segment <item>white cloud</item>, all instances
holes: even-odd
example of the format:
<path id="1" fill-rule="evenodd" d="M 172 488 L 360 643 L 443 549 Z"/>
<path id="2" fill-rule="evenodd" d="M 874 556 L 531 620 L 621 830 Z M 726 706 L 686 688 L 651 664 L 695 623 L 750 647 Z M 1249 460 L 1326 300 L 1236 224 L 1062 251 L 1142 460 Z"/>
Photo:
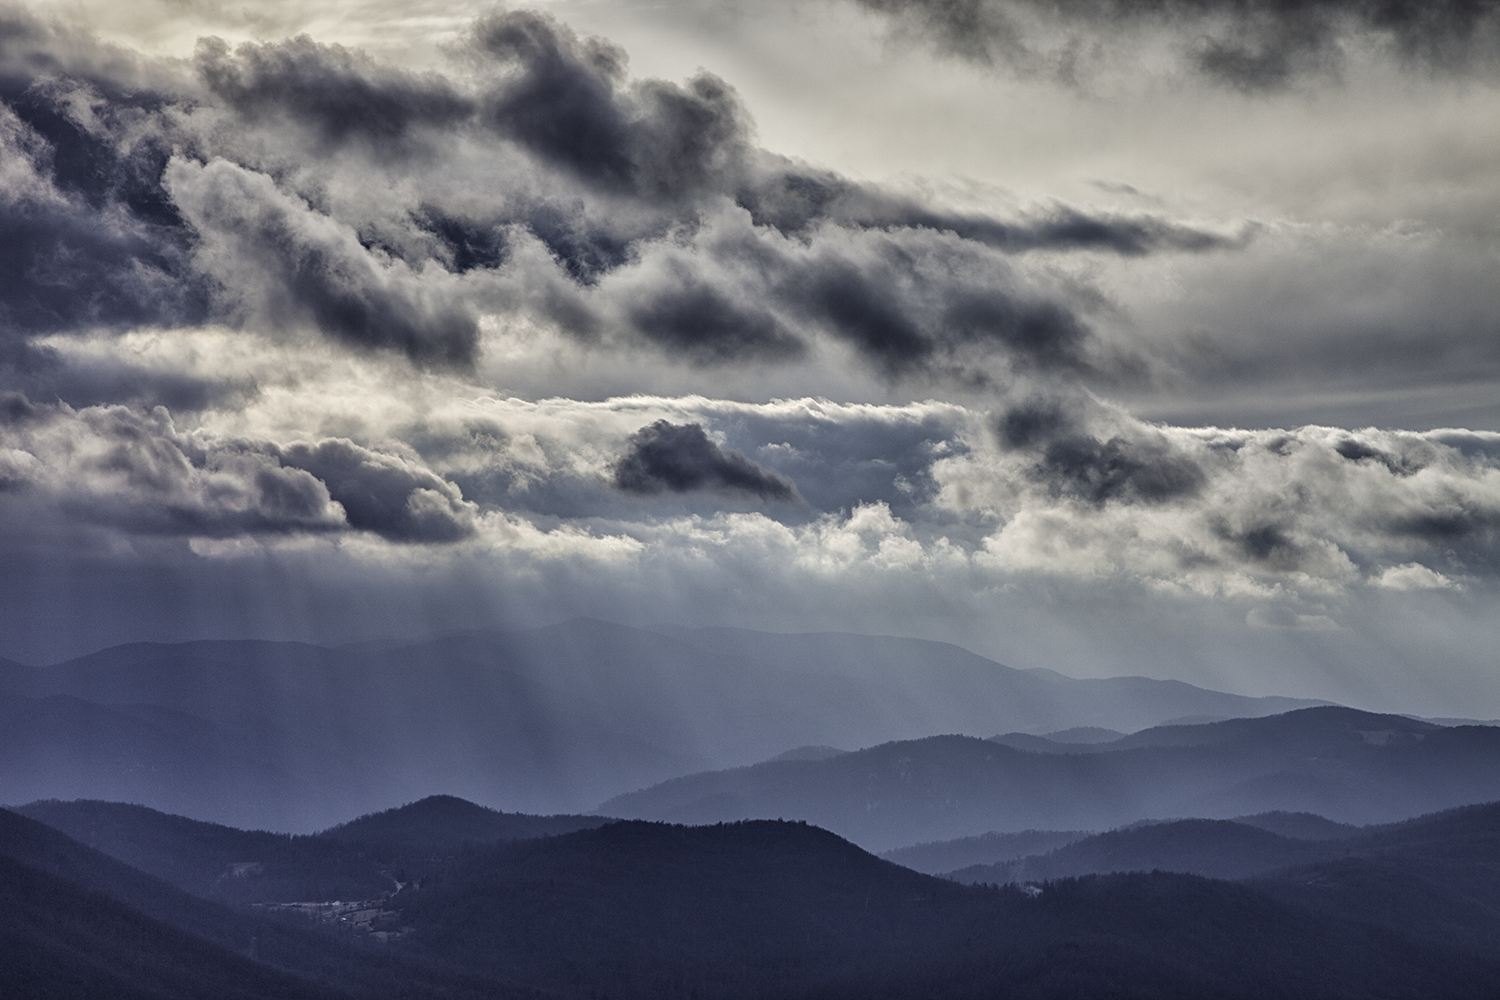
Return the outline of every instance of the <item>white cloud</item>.
<path id="1" fill-rule="evenodd" d="M 1410 563 L 1402 565 L 1389 567 L 1370 580 L 1374 586 L 1396 591 L 1444 590 L 1457 586 L 1454 582 L 1444 575 L 1418 563 Z"/>

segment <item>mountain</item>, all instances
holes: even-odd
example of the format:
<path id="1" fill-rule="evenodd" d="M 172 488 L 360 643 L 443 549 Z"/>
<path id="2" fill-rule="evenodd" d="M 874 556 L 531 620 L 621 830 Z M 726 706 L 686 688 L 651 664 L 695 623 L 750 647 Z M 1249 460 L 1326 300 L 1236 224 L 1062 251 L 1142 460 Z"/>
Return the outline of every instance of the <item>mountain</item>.
<path id="1" fill-rule="evenodd" d="M 1307 997 L 1486 996 L 1500 978 L 1500 968 L 1486 957 L 1462 954 L 1347 920 L 1329 920 L 1245 886 L 1178 875 L 1129 875 L 1050 883 L 1038 893 L 961 886 L 882 862 L 823 830 L 792 822 L 760 821 L 697 828 L 633 822 L 471 853 L 439 883 L 421 888 L 404 902 L 401 919 L 414 929 L 399 945 L 475 969 L 500 971 L 527 986 L 581 996 L 850 997 Z"/>
<path id="2" fill-rule="evenodd" d="M 68 1000 L 91 997 L 191 1000 L 207 997 L 325 1000 L 411 996 L 445 997 L 454 1000 L 517 1000 L 526 995 L 489 976 L 484 980 L 408 957 L 348 933 L 332 933 L 304 920 L 275 919 L 201 899 L 93 849 L 40 822 L 0 808 L 0 980 L 0 996 Z"/>
<path id="3" fill-rule="evenodd" d="M 1447 811 L 1363 832 L 1361 836 L 1331 844 L 1343 850 L 1329 852 L 1322 861 L 1252 879 L 1247 883 L 1284 901 L 1297 903 L 1333 919 L 1359 920 L 1394 929 L 1412 938 L 1464 949 L 1476 954 L 1494 954 L 1500 941 L 1500 802 Z"/>
<path id="4" fill-rule="evenodd" d="M 1248 816 L 1234 817 L 1236 822 L 1274 833 L 1284 837 L 1305 840 L 1341 840 L 1360 834 L 1362 829 L 1352 824 L 1335 822 L 1310 812 L 1288 812 L 1281 809 Z"/>
<path id="5" fill-rule="evenodd" d="M 600 811 L 614 816 L 696 823 L 772 817 L 806 819 L 876 851 L 999 830 L 1112 828 L 1145 819 L 1191 816 L 1225 818 L 1273 810 L 1316 812 L 1341 823 L 1387 822 L 1456 805 L 1500 799 L 1500 727 L 1443 727 L 1402 717 L 1322 706 L 1263 718 L 1147 730 L 1083 753 L 1034 753 L 979 739 L 951 736 L 895 742 L 821 761 L 785 761 L 683 777 L 606 801 Z"/>
<path id="6" fill-rule="evenodd" d="M 826 760 L 849 751 L 827 746 L 804 746 L 794 748 L 777 755 L 769 759 L 771 762 L 797 760 Z"/>
<path id="7" fill-rule="evenodd" d="M 1430 814 L 1398 823 L 1359 828 L 1307 814 L 1270 813 L 1234 821 L 1194 819 L 1144 823 L 1081 838 L 1047 851 L 990 864 L 977 864 L 949 872 L 944 876 L 963 883 L 997 883 L 1036 881 L 1093 874 L 1159 870 L 1239 880 L 1295 868 L 1299 874 L 1333 862 L 1340 871 L 1359 858 L 1412 871 L 1422 867 L 1456 865 L 1465 872 L 1452 888 L 1461 888 L 1472 900 L 1479 881 L 1500 869 L 1500 802 Z M 1258 824 L 1266 824 L 1310 834 L 1304 837 L 1275 832 Z M 1500 878 L 1494 878 L 1488 895 L 1500 906 Z M 1277 877 L 1295 880 L 1296 874 Z M 1327 884 L 1323 878 L 1309 884 Z"/>
<path id="8" fill-rule="evenodd" d="M 964 883 L 1035 882 L 1076 876 L 1124 872 L 1165 871 L 1240 879 L 1260 891 L 1334 919 L 1376 924 L 1411 938 L 1487 956 L 1500 951 L 1500 802 L 1439 812 L 1403 822 L 1352 830 L 1337 839 L 1326 837 L 1332 826 L 1297 820 L 1296 825 L 1316 832 L 1316 838 L 1292 839 L 1241 822 L 1190 820 L 1141 825 L 1084 838 L 1048 852 L 996 864 L 977 865 L 950 872 L 946 877 Z"/>
<path id="9" fill-rule="evenodd" d="M 879 856 L 886 860 L 928 874 L 944 874 L 975 866 L 987 866 L 1046 852 L 1089 836 L 1085 831 L 1040 831 L 1030 830 L 1017 833 L 988 833 L 977 836 L 917 844 L 884 852 Z M 978 878 L 958 880 L 970 882 L 989 881 L 1014 881 Z"/>
<path id="10" fill-rule="evenodd" d="M 964 883 L 1036 882 L 1081 875 L 1120 872 L 1165 871 L 1193 874 L 1219 879 L 1239 879 L 1305 863 L 1335 853 L 1328 842 L 1312 842 L 1293 839 L 1241 823 L 1225 820 L 1192 819 L 1160 823 L 1149 823 L 1083 838 L 1047 852 L 999 863 L 974 865 L 950 872 L 945 876 Z"/>
<path id="11" fill-rule="evenodd" d="M 1049 735 L 1042 736 L 1017 732 L 1011 732 L 989 737 L 990 742 L 1020 750 L 1036 753 L 1090 753 L 1099 752 L 1101 746 L 1107 746 L 1125 735 L 1116 733 L 1114 739 L 1098 741 L 1069 741 L 1056 739 Z"/>
<path id="12" fill-rule="evenodd" d="M 0 856 L 0 955 L 0 994 L 28 1000 L 78 1000 L 89 996 L 122 1000 L 170 1000 L 212 996 L 226 1000 L 254 1000 L 272 996 L 289 1000 L 331 1000 L 348 994 L 288 974 L 150 918 L 99 893 L 87 891 L 63 879 Z"/>
<path id="13" fill-rule="evenodd" d="M 1011 870 L 1003 864 L 1046 854 L 1094 835 L 1085 831 L 1029 831 L 1017 833 L 987 833 L 979 836 L 924 843 L 883 852 L 880 857 L 927 874 L 940 874 L 966 882 L 1003 882 L 1033 880 L 1038 876 Z M 1350 824 L 1337 823 L 1311 813 L 1274 811 L 1250 816 L 1235 817 L 1233 825 L 1253 828 L 1296 840 L 1341 840 L 1362 834 L 1363 828 Z M 1146 861 L 1121 867 L 1112 861 L 1104 865 L 1086 865 L 1068 874 L 1157 869 L 1212 875 L 1208 867 L 1187 865 L 1175 856 L 1153 854 Z M 1245 872 L 1262 870 L 1262 866 L 1235 861 Z M 1168 824 L 1142 824 L 1138 826 L 1162 826 Z M 1216 828 L 1223 824 L 1206 824 Z"/>
<path id="14" fill-rule="evenodd" d="M 1096 998 L 1487 998 L 1500 978 L 1500 950 L 1487 924 L 1454 939 L 1342 909 L 1340 899 L 1303 902 L 1282 898 L 1283 882 L 1239 884 L 1160 872 L 1057 880 L 1025 889 L 963 886 L 879 860 L 829 832 L 799 822 L 761 821 L 694 827 L 630 821 L 486 847 L 467 844 L 416 884 L 374 902 L 344 904 L 347 912 L 378 906 L 396 932 L 379 942 L 353 924 L 253 912 L 199 899 L 26 817 L 0 810 L 0 995 L 51 998 L 98 996 L 184 1000 L 189 997 L 520 999 L 575 997 L 860 998 L 983 997 Z M 1494 862 L 1494 809 L 1445 816 L 1366 832 L 1405 861 L 1449 866 L 1451 876 Z M 254 849 L 275 846 L 263 835 L 85 802 L 51 815 L 161 838 L 155 856 L 190 850 L 194 840 Z M 1387 885 L 1388 902 L 1423 917 L 1434 893 L 1408 881 Z M 406 816 L 483 816 L 441 799 Z M 358 855 L 361 845 L 320 837 L 282 839 Z M 1481 879 L 1470 891 L 1487 900 L 1495 888 Z M 1469 919 L 1473 904 L 1446 916 L 1449 923 Z"/>
<path id="15" fill-rule="evenodd" d="M 245 830 L 164 813 L 142 806 L 114 802 L 43 800 L 15 808 L 14 812 L 43 823 L 107 855 L 199 897 L 233 903 L 352 900 L 387 897 L 402 883 L 425 876 L 467 846 L 552 835 L 600 826 L 610 819 L 596 816 L 534 816 L 501 813 L 449 796 L 433 796 L 419 802 L 356 819 L 315 835 L 294 835 Z"/>
<path id="16" fill-rule="evenodd" d="M 1128 734 L 1119 731 L 1093 726 L 1071 728 L 1055 732 L 1044 734 L 1045 738 L 1057 743 L 1072 744 L 1096 744 L 1107 743 L 1122 738 Z"/>
<path id="17" fill-rule="evenodd" d="M 1051 670 L 1013 670 L 952 644 L 918 639 L 834 633 L 778 634 L 731 628 L 677 629 L 662 630 L 708 655 L 730 655 L 759 663 L 774 663 L 799 677 L 826 676 L 860 682 L 863 694 L 887 720 L 884 736 L 872 739 L 873 731 L 852 731 L 846 736 L 819 741 L 836 746 L 869 746 L 880 739 L 916 738 L 937 733 L 986 734 L 1004 726 L 1035 733 L 1092 727 L 1131 732 L 1191 714 L 1245 717 L 1268 715 L 1322 703 L 1301 699 L 1243 696 L 1205 690 L 1182 682 L 1133 677 L 1079 680 Z"/>
<path id="18" fill-rule="evenodd" d="M 14 808 L 15 812 L 53 828 L 98 851 L 199 897 L 234 903 L 274 901 L 309 901 L 376 898 L 391 892 L 395 883 L 382 861 L 340 841 L 240 829 L 182 817 L 131 804 L 84 800 L 65 802 L 50 799 Z"/>
<path id="19" fill-rule="evenodd" d="M 418 802 L 372 814 L 333 827 L 317 835 L 320 839 L 390 848 L 405 855 L 431 856 L 452 854 L 466 845 L 479 845 L 557 835 L 600 826 L 613 820 L 607 817 L 575 815 L 540 816 L 498 812 L 452 796 L 431 796 Z"/>
<path id="20" fill-rule="evenodd" d="M 1134 730 L 1191 712 L 1260 716 L 1307 702 L 1243 697 L 1148 679 L 1075 680 L 1050 671 L 1017 671 L 945 643 L 839 634 L 781 635 L 724 629 L 647 631 L 586 619 L 514 632 L 472 632 L 419 643 L 376 643 L 333 649 L 299 643 L 234 641 L 123 645 L 44 668 L 0 662 L 0 715 L 14 724 L 0 727 L 0 802 L 59 797 L 122 799 L 237 826 L 308 831 L 443 791 L 483 805 L 540 814 L 580 812 L 613 795 L 693 771 L 749 764 L 803 746 L 866 746 L 938 732 L 992 733 L 1005 728 L 1044 732 L 1083 726 Z"/>

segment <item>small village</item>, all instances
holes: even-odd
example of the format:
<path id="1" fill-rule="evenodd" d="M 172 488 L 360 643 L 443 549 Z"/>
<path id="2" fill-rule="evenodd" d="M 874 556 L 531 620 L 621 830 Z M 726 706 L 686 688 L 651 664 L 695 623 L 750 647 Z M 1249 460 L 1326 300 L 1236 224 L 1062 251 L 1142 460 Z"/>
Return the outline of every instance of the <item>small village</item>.
<path id="1" fill-rule="evenodd" d="M 400 925 L 400 911 L 381 908 L 388 901 L 378 900 L 346 901 L 266 902 L 250 904 L 259 912 L 296 914 L 320 924 L 368 936 L 380 942 L 386 942 L 403 937 L 411 929 Z"/>

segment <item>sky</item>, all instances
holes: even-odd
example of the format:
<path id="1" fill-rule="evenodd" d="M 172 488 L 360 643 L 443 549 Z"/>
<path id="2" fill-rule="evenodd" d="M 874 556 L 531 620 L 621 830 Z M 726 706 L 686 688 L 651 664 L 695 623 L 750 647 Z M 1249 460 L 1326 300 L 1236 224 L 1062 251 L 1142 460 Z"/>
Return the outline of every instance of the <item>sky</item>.
<path id="1" fill-rule="evenodd" d="M 1152 0 L 559 0 L 530 6 L 349 0 L 82 0 L 0 8 L 0 657 L 46 663 L 123 641 L 244 636 L 334 642 L 540 625 L 582 615 L 622 622 L 905 635 L 953 641 L 1010 665 L 1087 677 L 1142 673 L 1247 694 L 1286 694 L 1433 716 L 1500 717 L 1500 4 L 1492 0 Z"/>

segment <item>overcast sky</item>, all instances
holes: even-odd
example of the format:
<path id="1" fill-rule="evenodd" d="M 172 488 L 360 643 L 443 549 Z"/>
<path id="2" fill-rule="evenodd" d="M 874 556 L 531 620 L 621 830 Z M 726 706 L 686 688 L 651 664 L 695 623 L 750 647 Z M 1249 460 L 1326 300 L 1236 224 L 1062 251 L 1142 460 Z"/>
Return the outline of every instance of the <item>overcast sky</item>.
<path id="1" fill-rule="evenodd" d="M 1251 694 L 1282 693 L 1437 716 L 1500 717 L 1500 2 L 1222 0 L 561 0 L 529 7 L 348 0 L 76 0 L 0 11 L 0 656 L 42 663 L 121 641 L 243 635 L 330 641 L 597 617 L 626 622 L 887 633 L 949 639 L 1009 664 L 1093 677 L 1138 672 Z"/>

